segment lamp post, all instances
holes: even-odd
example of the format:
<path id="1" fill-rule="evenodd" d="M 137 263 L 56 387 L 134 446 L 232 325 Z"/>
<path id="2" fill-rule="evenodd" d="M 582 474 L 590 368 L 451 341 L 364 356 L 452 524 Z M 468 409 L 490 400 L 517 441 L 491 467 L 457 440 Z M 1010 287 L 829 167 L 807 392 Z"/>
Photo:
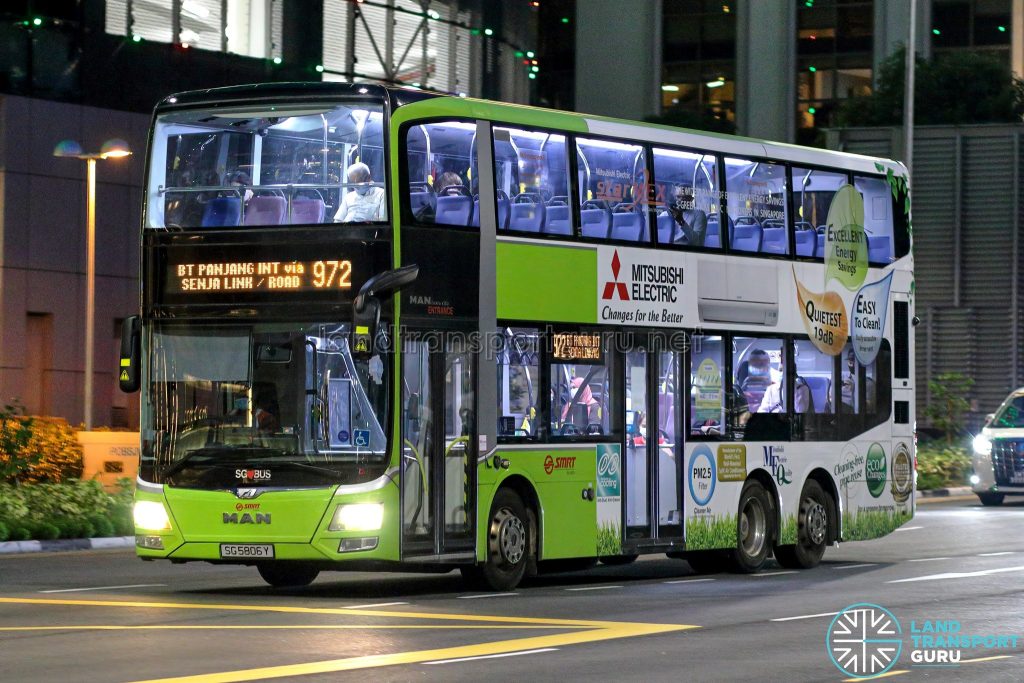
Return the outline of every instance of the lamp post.
<path id="1" fill-rule="evenodd" d="M 102 159 L 127 157 L 132 153 L 127 143 L 119 139 L 111 139 L 104 143 L 99 152 L 85 153 L 77 142 L 68 140 L 58 143 L 52 154 L 57 157 L 74 158 L 86 160 L 87 176 L 86 208 L 87 212 L 87 288 L 86 295 L 84 409 L 84 425 L 86 430 L 91 430 L 92 425 L 94 335 L 95 277 L 95 215 L 96 161 Z"/>

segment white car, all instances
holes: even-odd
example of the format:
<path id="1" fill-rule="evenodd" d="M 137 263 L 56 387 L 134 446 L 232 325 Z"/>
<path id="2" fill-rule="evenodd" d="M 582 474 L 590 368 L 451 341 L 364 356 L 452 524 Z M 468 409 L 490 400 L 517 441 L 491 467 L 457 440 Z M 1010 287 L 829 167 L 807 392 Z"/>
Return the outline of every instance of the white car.
<path id="1" fill-rule="evenodd" d="M 983 429 L 973 440 L 973 473 L 970 478 L 972 489 L 978 496 L 983 505 L 1000 505 L 1006 495 L 1024 495 L 1024 387 L 1010 394 L 994 414 L 989 416 Z"/>

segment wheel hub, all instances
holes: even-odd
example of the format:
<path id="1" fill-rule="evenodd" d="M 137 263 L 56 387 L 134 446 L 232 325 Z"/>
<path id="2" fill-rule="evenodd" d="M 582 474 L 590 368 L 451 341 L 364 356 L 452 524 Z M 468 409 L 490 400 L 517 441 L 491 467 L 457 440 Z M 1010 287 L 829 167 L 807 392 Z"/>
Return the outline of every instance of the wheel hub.
<path id="1" fill-rule="evenodd" d="M 827 531 L 827 514 L 824 506 L 816 501 L 812 501 L 808 507 L 806 514 L 806 527 L 809 540 L 815 545 L 819 545 L 824 543 Z"/>
<path id="2" fill-rule="evenodd" d="M 741 513 L 739 523 L 740 542 L 743 551 L 747 556 L 754 557 L 760 555 L 766 542 L 767 518 L 763 507 L 759 501 L 752 498 L 746 502 Z"/>
<path id="3" fill-rule="evenodd" d="M 526 531 L 522 521 L 509 511 L 503 509 L 496 516 L 496 521 L 498 525 L 497 543 L 499 552 L 503 561 L 511 565 L 517 564 L 522 558 L 526 551 Z"/>

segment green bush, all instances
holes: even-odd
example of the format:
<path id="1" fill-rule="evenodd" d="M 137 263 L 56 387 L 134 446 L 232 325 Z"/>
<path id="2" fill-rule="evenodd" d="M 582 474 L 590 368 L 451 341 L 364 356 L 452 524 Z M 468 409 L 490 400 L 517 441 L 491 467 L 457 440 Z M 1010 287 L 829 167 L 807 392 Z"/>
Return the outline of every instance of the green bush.
<path id="1" fill-rule="evenodd" d="M 965 485 L 972 466 L 972 460 L 966 448 L 941 444 L 930 444 L 918 448 L 917 455 L 917 466 L 918 476 L 917 489 L 922 490 Z"/>
<path id="2" fill-rule="evenodd" d="M 8 540 L 9 535 L 9 531 L 6 525 L 2 522 L 0 522 L 0 542 Z"/>
<path id="3" fill-rule="evenodd" d="M 96 536 L 129 535 L 133 533 L 132 512 L 132 496 L 129 485 L 109 495 L 97 481 L 70 480 L 63 483 L 0 485 L 0 522 L 4 525 L 11 540 L 44 539 L 57 537 L 70 538 L 86 538 Z"/>
<path id="4" fill-rule="evenodd" d="M 36 461 L 17 475 L 17 481 L 25 483 L 61 482 L 80 477 L 83 471 L 83 449 L 73 428 L 63 418 L 45 417 L 33 417 L 31 422 L 32 436 L 26 449 Z"/>

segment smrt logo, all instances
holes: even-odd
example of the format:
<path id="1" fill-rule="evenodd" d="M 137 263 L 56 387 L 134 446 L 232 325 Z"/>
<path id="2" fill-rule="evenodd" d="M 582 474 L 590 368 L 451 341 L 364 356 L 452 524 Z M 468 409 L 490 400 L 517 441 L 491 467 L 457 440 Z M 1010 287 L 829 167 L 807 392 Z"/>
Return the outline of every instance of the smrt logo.
<path id="1" fill-rule="evenodd" d="M 619 282 L 619 275 L 621 264 L 616 249 L 611 263 L 613 276 L 613 281 L 606 282 L 602 297 L 603 300 L 609 300 L 617 297 L 625 302 L 630 300 L 627 288 L 624 282 Z"/>
<path id="2" fill-rule="evenodd" d="M 544 470 L 546 474 L 551 475 L 556 470 L 572 470 L 575 466 L 576 457 L 574 456 L 569 457 L 563 456 L 555 458 L 550 455 L 546 456 L 544 463 Z"/>

